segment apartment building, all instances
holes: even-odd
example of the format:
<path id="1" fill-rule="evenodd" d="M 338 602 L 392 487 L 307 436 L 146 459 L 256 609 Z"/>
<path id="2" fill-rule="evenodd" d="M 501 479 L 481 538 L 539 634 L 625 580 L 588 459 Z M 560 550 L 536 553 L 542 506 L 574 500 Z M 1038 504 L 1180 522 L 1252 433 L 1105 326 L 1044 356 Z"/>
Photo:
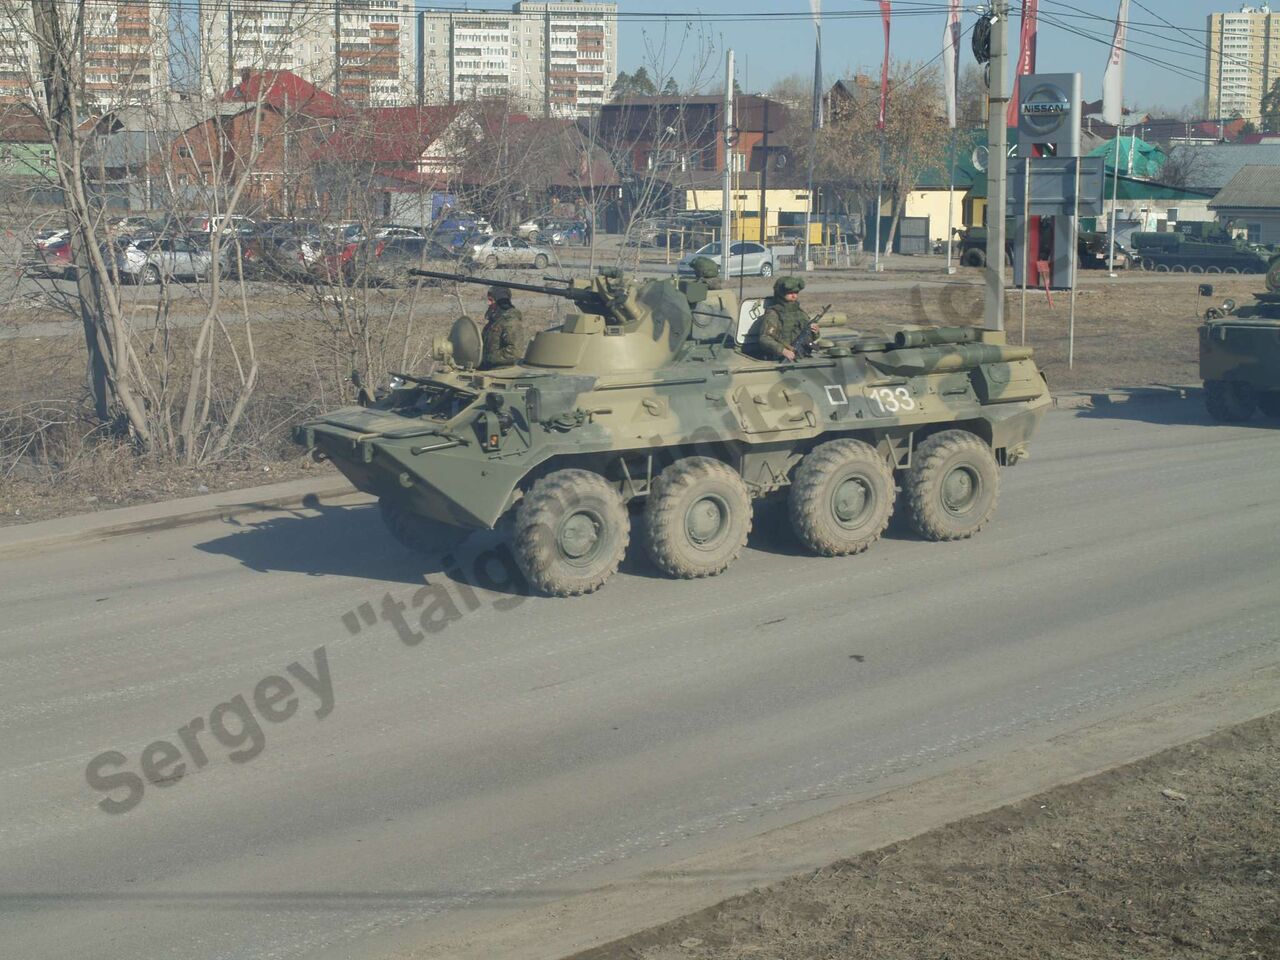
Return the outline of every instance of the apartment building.
<path id="1" fill-rule="evenodd" d="M 1256 124 L 1260 119 L 1262 98 L 1280 77 L 1280 14 L 1273 13 L 1268 4 L 1246 5 L 1237 12 L 1215 13 L 1208 16 L 1206 52 L 1206 106 L 1211 114 L 1225 118 L 1237 115 Z"/>
<path id="2" fill-rule="evenodd" d="M 410 0 L 344 0 L 329 7 L 309 0 L 202 0 L 200 10 L 201 77 L 206 93 L 218 93 L 231 87 L 244 68 L 256 71 L 287 70 L 357 106 L 386 107 L 413 101 L 412 71 L 414 50 L 413 9 Z"/>
<path id="3" fill-rule="evenodd" d="M 537 115 L 569 117 L 590 113 L 605 102 L 617 71 L 617 4 L 612 2 L 521 2 L 506 10 L 427 9 L 418 13 L 416 85 L 423 103 L 450 103 L 479 98 L 507 98 L 518 108 Z"/>
<path id="4" fill-rule="evenodd" d="M 94 110 L 149 101 L 165 94 L 169 85 L 168 6 L 143 1 L 85 4 L 82 8 L 62 3 L 57 8 L 61 17 L 83 16 L 83 31 L 79 31 L 75 23 L 67 22 L 65 35 L 81 34 L 80 48 L 71 60 L 76 82 L 85 92 L 85 105 Z M 29 101 L 35 88 L 39 61 L 31 5 L 14 0 L 0 0 L 0 103 Z"/>

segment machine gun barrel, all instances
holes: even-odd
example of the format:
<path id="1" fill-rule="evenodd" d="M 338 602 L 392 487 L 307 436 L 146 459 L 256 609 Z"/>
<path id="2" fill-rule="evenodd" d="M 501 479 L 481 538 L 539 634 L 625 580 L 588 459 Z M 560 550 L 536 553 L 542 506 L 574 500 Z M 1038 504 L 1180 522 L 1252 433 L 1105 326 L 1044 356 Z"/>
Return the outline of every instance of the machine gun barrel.
<path id="1" fill-rule="evenodd" d="M 411 275 L 489 286 L 497 286 L 520 291 L 556 296 L 585 303 L 599 303 L 600 297 L 596 291 L 570 287 L 554 287 L 462 274 L 413 268 L 407 272 Z"/>

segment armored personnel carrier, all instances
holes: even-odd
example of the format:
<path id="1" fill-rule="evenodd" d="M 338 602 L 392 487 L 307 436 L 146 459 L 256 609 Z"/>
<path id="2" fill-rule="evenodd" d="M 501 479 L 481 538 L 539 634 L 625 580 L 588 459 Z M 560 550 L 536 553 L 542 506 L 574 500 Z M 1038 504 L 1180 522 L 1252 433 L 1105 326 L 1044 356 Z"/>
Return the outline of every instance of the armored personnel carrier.
<path id="1" fill-rule="evenodd" d="M 898 503 L 926 540 L 966 539 L 980 530 L 996 508 L 1000 468 L 1019 461 L 1051 400 L 1030 348 L 1005 345 L 1003 335 L 974 328 L 901 327 L 868 336 L 825 317 L 820 339 L 795 342 L 795 362 L 756 359 L 751 353 L 763 304 L 686 279 L 630 279 L 614 271 L 552 287 L 418 271 L 438 278 L 502 286 L 566 298 L 575 306 L 558 327 L 536 333 L 519 365 L 484 370 L 478 324 L 463 316 L 436 345 L 437 369 L 428 376 L 399 374 L 371 405 L 344 408 L 300 424 L 294 439 L 331 461 L 360 489 L 377 496 L 391 532 L 409 546 L 428 546 L 439 524 L 489 529 L 510 518 L 514 556 L 531 584 L 548 595 L 576 595 L 596 590 L 615 572 L 634 534 L 660 569 L 682 579 L 720 574 L 740 554 L 752 525 L 753 500 L 785 496 L 794 533 L 809 550 L 827 557 L 859 553 L 879 539 Z"/>
<path id="2" fill-rule="evenodd" d="M 1202 231 L 1196 235 L 1179 232 L 1134 232 L 1130 239 L 1136 261 L 1141 269 L 1149 271 L 1200 274 L 1262 274 L 1267 272 L 1268 255 L 1243 240 L 1234 239 L 1222 231 Z"/>
<path id="3" fill-rule="evenodd" d="M 1255 303 L 1237 308 L 1235 301 L 1229 300 L 1205 313 L 1205 322 L 1199 328 L 1199 365 L 1207 411 L 1215 420 L 1227 422 L 1248 420 L 1259 408 L 1266 417 L 1280 418 L 1280 254 L 1271 261 L 1267 275 L 1267 292 L 1255 295 Z"/>

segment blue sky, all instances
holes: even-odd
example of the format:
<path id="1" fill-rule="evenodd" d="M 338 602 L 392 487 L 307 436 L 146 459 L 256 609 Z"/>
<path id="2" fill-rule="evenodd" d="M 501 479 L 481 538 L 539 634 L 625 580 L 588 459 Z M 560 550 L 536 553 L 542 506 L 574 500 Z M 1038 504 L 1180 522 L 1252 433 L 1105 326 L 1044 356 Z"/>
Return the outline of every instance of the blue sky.
<path id="1" fill-rule="evenodd" d="M 666 50 L 675 51 L 684 45 L 671 73 L 683 84 L 699 57 L 693 52 L 700 34 L 721 48 L 731 45 L 739 59 L 738 84 L 747 89 L 763 89 L 782 75 L 812 72 L 813 30 L 807 20 L 755 20 L 751 17 L 784 12 L 807 13 L 809 0 L 738 0 L 685 5 L 679 0 L 620 0 L 620 12 L 647 15 L 689 10 L 720 17 L 734 13 L 737 18 L 709 21 L 687 30 L 684 21 L 673 20 L 665 29 Z M 1127 63 L 1125 99 L 1128 105 L 1179 107 L 1203 96 L 1203 51 L 1194 45 L 1202 42 L 1208 13 L 1238 9 L 1238 5 L 1211 0 L 1142 0 L 1151 13 L 1131 3 L 1131 54 Z M 1042 0 L 1038 68 L 1045 72 L 1083 72 L 1086 99 L 1099 97 L 1117 0 Z M 876 3 L 871 0 L 825 0 L 824 73 L 833 78 L 848 68 L 878 68 L 883 43 Z M 921 61 L 934 57 L 940 50 L 944 19 L 942 0 L 897 0 L 891 48 L 893 58 Z M 651 51 L 663 47 L 664 27 L 660 21 L 636 22 L 624 19 L 620 23 L 620 69 L 629 71 L 652 60 Z M 1016 48 L 1021 4 L 1013 0 L 1012 43 Z M 1103 43 L 1073 35 L 1063 23 L 1106 38 Z M 877 14 L 856 18 L 838 18 L 837 11 Z M 1160 22 L 1160 17 L 1189 31 L 1191 38 Z M 723 73 L 723 56 L 718 52 L 711 70 Z M 965 63 L 972 62 L 966 39 L 962 52 Z M 963 20 L 967 28 L 977 17 L 970 11 Z M 1161 61 L 1158 65 L 1142 60 L 1138 53 Z M 967 1 L 966 8 L 972 12 L 977 4 Z"/>

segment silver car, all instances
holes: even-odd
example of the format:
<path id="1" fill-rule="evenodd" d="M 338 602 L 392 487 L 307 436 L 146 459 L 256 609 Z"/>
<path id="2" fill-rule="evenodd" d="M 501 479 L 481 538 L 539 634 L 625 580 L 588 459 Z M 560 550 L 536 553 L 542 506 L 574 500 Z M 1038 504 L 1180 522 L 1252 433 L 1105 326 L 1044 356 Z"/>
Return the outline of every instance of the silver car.
<path id="1" fill-rule="evenodd" d="M 554 255 L 551 249 L 511 235 L 500 234 L 485 238 L 472 245 L 468 254 L 468 259 L 489 269 L 500 267 L 532 267 L 536 269 L 544 269 L 553 259 Z"/>
<path id="2" fill-rule="evenodd" d="M 692 277 L 694 273 L 691 263 L 696 257 L 705 257 L 717 263 L 721 268 L 721 277 L 753 276 L 770 277 L 774 272 L 774 259 L 771 251 L 762 244 L 748 241 L 736 241 L 730 246 L 728 267 L 726 271 L 721 254 L 721 245 L 717 242 L 709 243 L 682 258 L 677 265 L 678 276 Z"/>
<path id="3" fill-rule="evenodd" d="M 156 284 L 163 278 L 179 278 L 206 279 L 211 271 L 213 260 L 210 248 L 190 238 L 182 237 L 140 239 L 119 248 L 116 257 L 116 267 L 122 280 L 127 280 L 143 284 Z M 223 245 L 221 258 L 225 269 L 230 253 L 229 246 Z"/>

